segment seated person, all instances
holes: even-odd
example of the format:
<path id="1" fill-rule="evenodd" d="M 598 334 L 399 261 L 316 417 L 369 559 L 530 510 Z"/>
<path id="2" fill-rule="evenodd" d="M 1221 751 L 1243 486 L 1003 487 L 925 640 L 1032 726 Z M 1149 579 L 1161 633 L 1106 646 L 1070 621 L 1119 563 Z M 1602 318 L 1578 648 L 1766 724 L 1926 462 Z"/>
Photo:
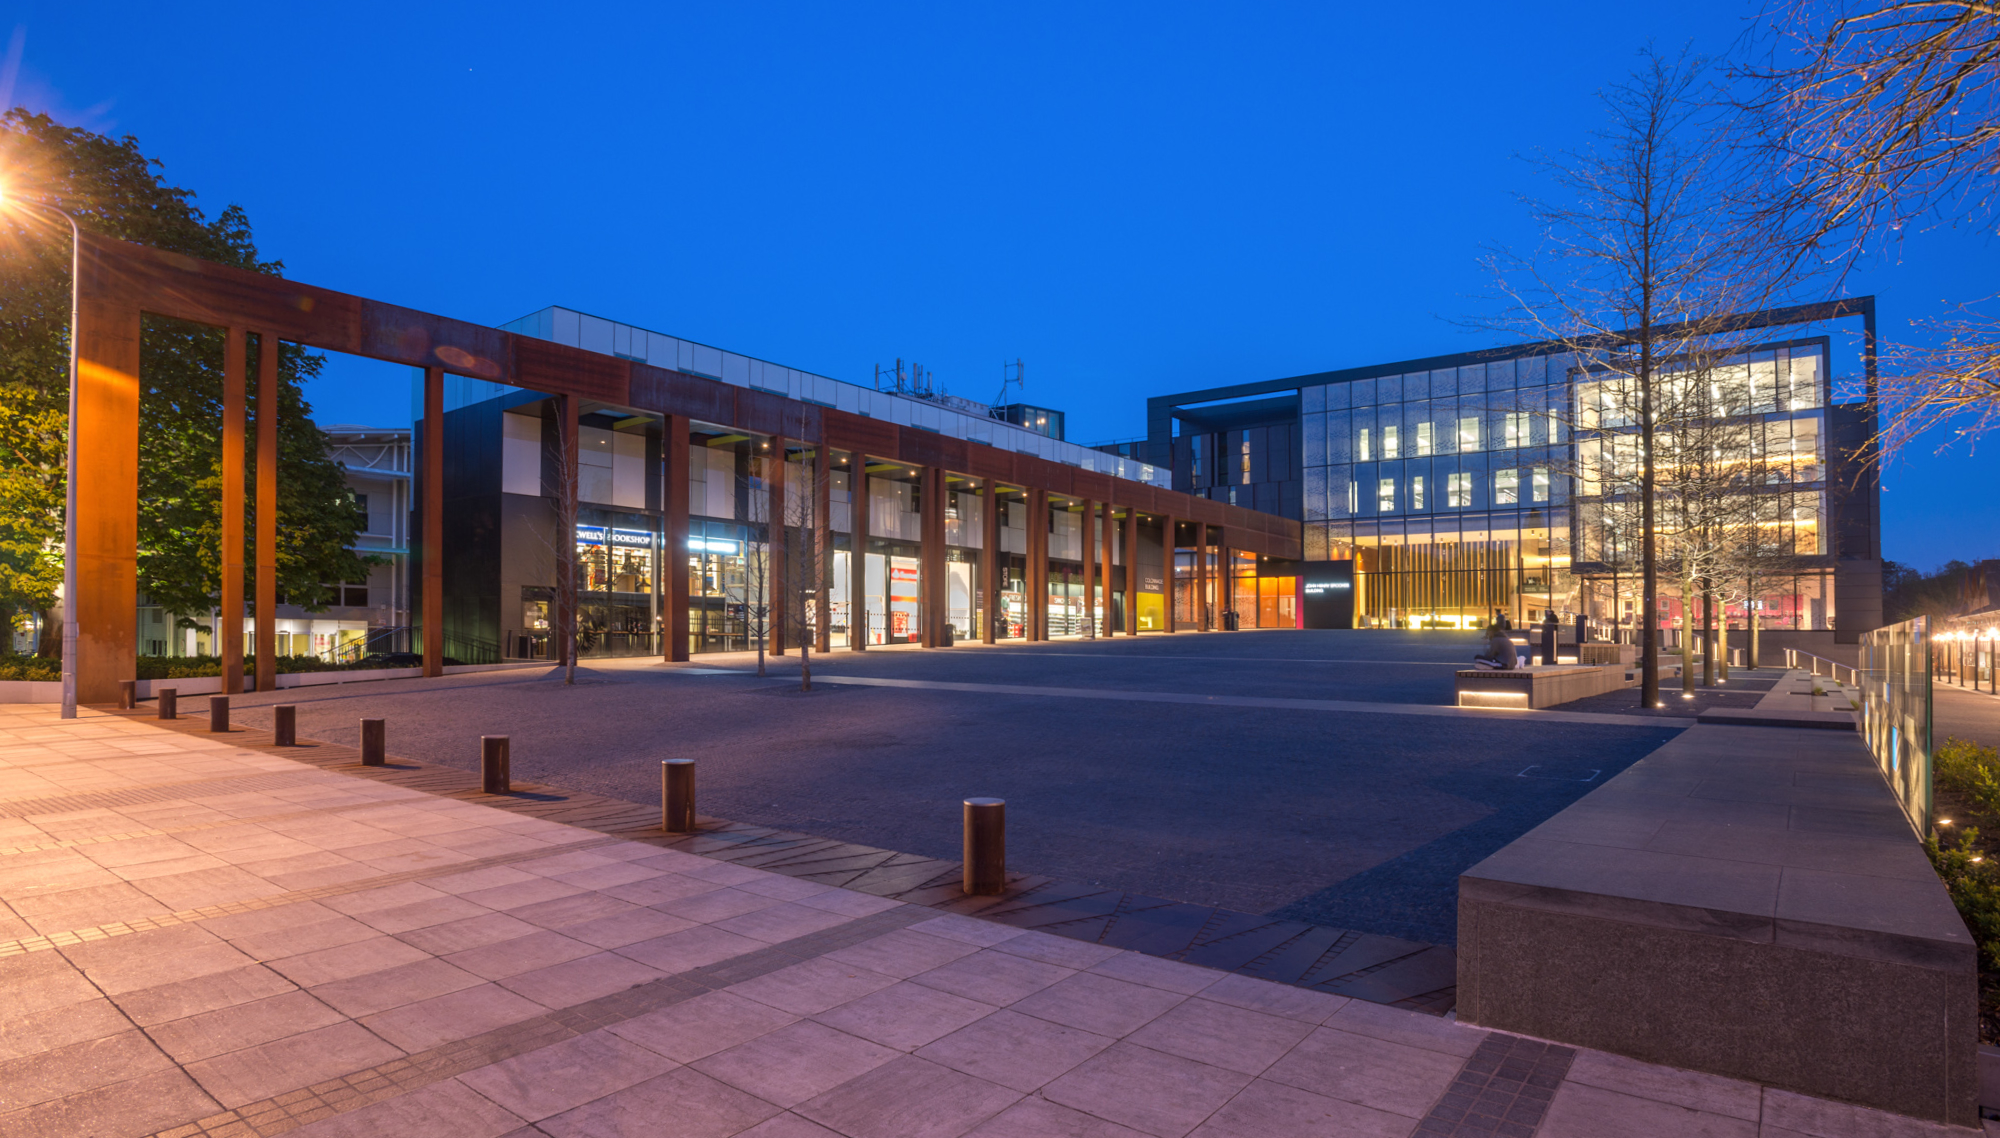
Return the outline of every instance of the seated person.
<path id="1" fill-rule="evenodd" d="M 1519 667 L 1519 660 L 1514 644 L 1505 631 L 1497 627 L 1491 627 L 1488 631 L 1485 653 L 1475 657 L 1474 662 L 1477 668 L 1484 670 L 1511 670 Z"/>

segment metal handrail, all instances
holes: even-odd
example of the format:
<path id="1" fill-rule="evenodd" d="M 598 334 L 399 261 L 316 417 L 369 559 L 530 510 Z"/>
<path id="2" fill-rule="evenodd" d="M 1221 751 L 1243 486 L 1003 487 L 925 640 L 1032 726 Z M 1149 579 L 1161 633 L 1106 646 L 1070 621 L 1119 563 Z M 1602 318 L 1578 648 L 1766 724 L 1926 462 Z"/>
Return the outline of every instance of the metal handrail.
<path id="1" fill-rule="evenodd" d="M 1793 648 L 1784 649 L 1788 669 L 1809 671 L 1814 676 L 1825 675 L 1846 686 L 1859 688 L 1858 671 L 1853 667 Z M 1847 677 L 1842 680 L 1840 672 L 1844 669 Z M 1826 671 L 1820 670 L 1823 664 Z M 1808 663 L 1799 663 L 1802 659 Z"/>

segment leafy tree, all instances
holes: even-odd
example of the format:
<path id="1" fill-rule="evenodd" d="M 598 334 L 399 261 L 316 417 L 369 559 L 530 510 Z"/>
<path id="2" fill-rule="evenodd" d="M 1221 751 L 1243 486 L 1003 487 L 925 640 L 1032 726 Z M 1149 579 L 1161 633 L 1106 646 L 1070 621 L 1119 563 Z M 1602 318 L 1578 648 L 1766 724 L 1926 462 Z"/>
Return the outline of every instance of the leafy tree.
<path id="1" fill-rule="evenodd" d="M 0 603 L 10 621 L 15 611 L 49 609 L 60 579 L 70 283 L 68 235 L 31 209 L 0 214 Z M 222 330 L 148 316 L 142 343 L 139 535 L 139 584 L 145 595 L 181 616 L 183 627 L 201 627 L 186 614 L 205 613 L 220 590 Z M 272 275 L 281 274 L 282 262 L 259 260 L 245 211 L 232 204 L 211 220 L 194 203 L 194 192 L 166 184 L 131 135 L 115 140 L 16 108 L 0 116 L 0 164 L 11 195 L 60 207 L 91 232 Z M 358 579 L 369 562 L 349 549 L 364 523 L 303 397 L 302 383 L 321 368 L 324 357 L 280 344 L 278 588 L 288 602 L 319 610 L 332 599 L 325 583 Z M 246 447 L 246 482 L 254 512 L 254 437 Z M 254 350 L 249 369 L 250 413 L 254 424 L 257 391 Z M 254 596 L 254 558 L 246 548 L 245 596 Z M 58 651 L 55 635 L 45 633 L 41 653 Z"/>

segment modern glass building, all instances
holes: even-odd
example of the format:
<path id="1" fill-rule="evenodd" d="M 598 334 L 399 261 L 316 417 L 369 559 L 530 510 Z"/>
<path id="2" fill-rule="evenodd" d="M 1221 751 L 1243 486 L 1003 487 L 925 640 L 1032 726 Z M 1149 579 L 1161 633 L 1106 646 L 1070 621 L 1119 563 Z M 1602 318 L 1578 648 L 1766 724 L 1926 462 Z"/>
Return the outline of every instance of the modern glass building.
<path id="1" fill-rule="evenodd" d="M 1120 448 L 1171 467 L 1175 489 L 1299 520 L 1305 561 L 1351 561 L 1355 572 L 1355 623 L 1375 627 L 1478 627 L 1504 615 L 1518 624 L 1549 610 L 1629 623 L 1637 613 L 1635 487 L 1639 441 L 1627 385 L 1549 344 L 1524 345 L 1163 396 L 1150 400 L 1146 445 Z M 1696 364 L 1670 361 L 1659 371 L 1661 390 L 1697 383 L 1713 388 L 1716 412 L 1705 420 L 1703 449 L 1721 454 L 1734 494 L 1756 506 L 1711 526 L 1755 526 L 1762 542 L 1757 583 L 1720 596 L 1739 623 L 1754 605 L 1762 628 L 1840 631 L 1842 640 L 1880 624 L 1879 488 L 1872 467 L 1857 458 L 1874 432 L 1872 298 L 1745 316 L 1727 353 Z M 1865 345 L 1852 369 L 1861 398 L 1836 403 L 1835 364 L 1854 338 Z M 1679 622 L 1682 601 L 1670 571 L 1663 573 L 1664 621 Z M 1671 473 L 1677 453 L 1671 431 L 1658 441 L 1661 468 Z M 1675 548 L 1672 518 L 1655 520 L 1667 555 Z M 1679 442 L 1692 455 L 1691 427 Z"/>

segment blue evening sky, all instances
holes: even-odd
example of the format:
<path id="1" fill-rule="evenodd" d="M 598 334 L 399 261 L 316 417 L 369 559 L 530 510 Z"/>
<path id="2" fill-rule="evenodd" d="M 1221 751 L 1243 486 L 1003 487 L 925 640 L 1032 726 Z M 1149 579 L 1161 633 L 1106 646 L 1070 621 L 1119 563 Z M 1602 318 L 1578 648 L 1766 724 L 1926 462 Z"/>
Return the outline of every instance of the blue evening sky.
<path id="1" fill-rule="evenodd" d="M 888 5 L 221 4 L 182 8 L 121 0 L 15 0 L 0 23 L 14 38 L 13 101 L 107 134 L 131 133 L 212 211 L 232 201 L 248 209 L 262 250 L 308 282 L 490 324 L 556 303 L 855 382 L 899 356 L 924 363 L 951 392 L 987 400 L 999 389 L 1002 359 L 1027 361 L 1026 400 L 1068 411 L 1070 438 L 1087 444 L 1142 434 L 1145 396 L 1471 349 L 1508 339 L 1461 324 L 1489 311 L 1481 245 L 1534 243 L 1516 194 L 1541 189 L 1519 153 L 1577 146 L 1602 117 L 1594 93 L 1630 70 L 1643 43 L 1723 52 L 1746 28 L 1748 2 L 1371 5 Z M 1912 451 L 1885 478 L 1885 556 L 1922 565 L 2000 555 L 2000 438 L 1974 456 Z M 1996 291 L 1992 240 L 1966 230 L 1920 236 L 1849 283 L 1881 297 L 1884 332 Z M 405 371 L 339 360 L 309 393 L 321 422 L 407 423 Z"/>

